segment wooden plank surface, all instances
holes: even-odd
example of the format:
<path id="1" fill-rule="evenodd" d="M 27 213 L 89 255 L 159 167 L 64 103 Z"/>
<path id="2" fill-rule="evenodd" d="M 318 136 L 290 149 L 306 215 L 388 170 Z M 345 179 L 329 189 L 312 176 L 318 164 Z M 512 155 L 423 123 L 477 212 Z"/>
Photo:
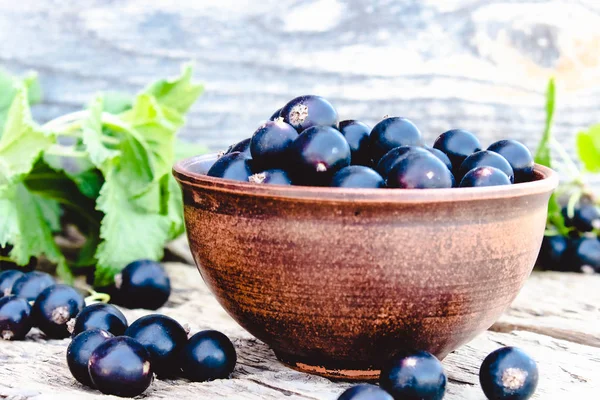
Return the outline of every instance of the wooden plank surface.
<path id="1" fill-rule="evenodd" d="M 270 349 L 243 330 L 226 314 L 209 292 L 195 268 L 185 264 L 169 263 L 167 268 L 173 284 L 173 294 L 167 305 L 158 311 L 190 325 L 192 332 L 209 328 L 221 330 L 233 340 L 238 352 L 239 361 L 231 379 L 204 383 L 192 383 L 185 380 L 155 380 L 143 397 L 150 399 L 221 399 L 239 400 L 262 399 L 295 399 L 334 400 L 350 384 L 337 382 L 291 370 L 279 363 Z M 561 399 L 578 395 L 580 399 L 591 399 L 600 392 L 600 348 L 592 343 L 588 345 L 555 338 L 552 327 L 548 335 L 544 334 L 544 316 L 532 310 L 551 309 L 554 301 L 557 278 L 555 274 L 534 273 L 512 308 L 501 321 L 508 321 L 518 330 L 498 332 L 488 331 L 448 356 L 443 363 L 449 378 L 446 400 L 484 400 L 478 382 L 478 369 L 486 355 L 500 346 L 513 345 L 521 347 L 535 358 L 540 368 L 540 383 L 534 399 Z M 66 364 L 65 355 L 69 340 L 45 340 L 39 331 L 33 331 L 24 342 L 0 342 L 0 398 L 45 400 L 54 399 L 98 400 L 111 398 L 78 384 L 70 375 Z M 569 275 L 565 278 L 574 287 L 587 287 L 586 294 L 597 293 L 589 297 L 583 294 L 564 297 L 557 313 L 568 310 L 562 324 L 564 330 L 571 330 L 575 336 L 581 326 L 586 336 L 598 318 L 588 321 L 587 325 L 571 325 L 570 321 L 590 317 L 580 312 L 593 312 L 598 317 L 598 293 L 600 289 L 600 280 L 581 275 Z M 123 310 L 130 322 L 149 312 L 140 310 Z M 529 326 L 535 326 L 534 332 L 528 331 Z"/>

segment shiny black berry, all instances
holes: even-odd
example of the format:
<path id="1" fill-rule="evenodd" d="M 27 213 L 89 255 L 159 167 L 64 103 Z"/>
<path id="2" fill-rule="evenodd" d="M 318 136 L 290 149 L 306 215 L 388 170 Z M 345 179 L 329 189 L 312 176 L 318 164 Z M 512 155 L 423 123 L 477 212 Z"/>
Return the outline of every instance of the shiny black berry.
<path id="1" fill-rule="evenodd" d="M 537 264 L 543 269 L 557 271 L 566 271 L 568 267 L 566 257 L 568 255 L 569 241 L 570 239 L 560 235 L 554 235 L 552 236 L 544 236 L 538 258 Z"/>
<path id="2" fill-rule="evenodd" d="M 493 167 L 498 169 L 505 173 L 509 179 L 511 183 L 514 181 L 514 174 L 512 168 L 506 159 L 497 153 L 491 151 L 485 150 L 483 151 L 479 151 L 472 154 L 465 159 L 461 165 L 458 171 L 455 171 L 455 176 L 458 181 L 462 180 L 466 173 L 478 167 Z"/>
<path id="3" fill-rule="evenodd" d="M 576 272 L 593 273 L 595 272 L 600 273 L 600 241 L 595 237 L 593 238 L 582 238 L 576 241 L 573 248 L 570 252 L 570 262 L 573 268 Z"/>
<path id="4" fill-rule="evenodd" d="M 380 381 L 380 386 L 393 396 L 396 400 L 439 400 L 443 398 L 445 391 L 447 380 L 442 365 L 438 359 L 430 353 L 423 351 L 415 351 L 417 352 L 404 353 L 392 358 L 381 370 Z"/>
<path id="5" fill-rule="evenodd" d="M 226 154 L 222 156 L 212 165 L 207 174 L 209 176 L 227 179 L 247 182 L 249 177 L 253 174 L 251 166 L 251 160 L 250 156 L 239 152 L 231 152 L 233 153 Z"/>
<path id="6" fill-rule="evenodd" d="M 380 188 L 385 186 L 384 179 L 374 170 L 368 167 L 359 165 L 353 165 L 343 168 L 334 174 L 331 181 L 330 186 L 334 187 L 355 188 Z"/>
<path id="7" fill-rule="evenodd" d="M 250 151 L 256 167 L 265 169 L 274 168 L 279 168 L 287 165 L 289 161 L 289 149 L 291 144 L 298 136 L 297 131 L 290 125 L 285 122 L 280 117 L 274 121 L 269 121 L 256 130 L 252 137 L 250 147 Z"/>
<path id="8" fill-rule="evenodd" d="M 280 108 L 273 113 L 269 119 L 270 121 L 274 121 L 278 118 L 280 117 L 281 108 Z"/>
<path id="9" fill-rule="evenodd" d="M 153 375 L 149 354 L 142 344 L 129 337 L 122 336 L 108 339 L 97 347 L 92 353 L 88 364 L 88 368 L 91 380 L 94 386 L 103 393 L 123 397 L 134 397 L 144 392 L 149 386 L 152 381 Z"/>
<path id="10" fill-rule="evenodd" d="M 397 117 L 389 117 L 384 119 L 374 126 L 370 134 L 369 145 L 372 159 L 376 163 L 388 152 L 394 148 L 402 146 L 422 146 L 422 138 L 421 133 L 414 123 L 405 118 Z"/>
<path id="11" fill-rule="evenodd" d="M 440 150 L 435 148 L 426 146 L 425 149 L 434 155 L 444 163 L 451 172 L 452 170 L 452 164 L 450 160 L 446 154 Z"/>
<path id="12" fill-rule="evenodd" d="M 4 296 L 10 295 L 14 282 L 18 279 L 25 275 L 23 272 L 16 270 L 8 270 L 0 273 L 0 298 Z"/>
<path id="13" fill-rule="evenodd" d="M 14 282 L 11 293 L 19 297 L 24 298 L 29 301 L 34 301 L 43 290 L 55 284 L 54 278 L 46 273 L 37 271 L 33 271 L 25 274 Z"/>
<path id="14" fill-rule="evenodd" d="M 291 179 L 289 175 L 286 171 L 279 169 L 270 169 L 255 174 L 249 177 L 249 181 L 254 183 L 261 184 L 284 185 L 291 185 L 292 183 Z"/>
<path id="15" fill-rule="evenodd" d="M 234 369 L 237 359 L 236 350 L 229 338 L 220 332 L 212 330 L 205 330 L 197 333 L 191 337 L 180 354 L 180 364 L 183 370 L 184 376 L 191 380 L 200 382 L 228 378 Z"/>
<path id="16" fill-rule="evenodd" d="M 530 398 L 535 392 L 538 382 L 538 369 L 534 360 L 520 349 L 513 347 L 504 347 L 493 352 L 486 357 L 481 366 L 479 374 L 480 382 L 482 388 L 486 396 L 490 400 L 525 400 Z"/>
<path id="17" fill-rule="evenodd" d="M 89 375 L 88 366 L 89 360 L 93 351 L 107 340 L 114 336 L 110 333 L 100 329 L 92 329 L 81 333 L 73 338 L 67 349 L 66 360 L 67 358 L 67 364 L 72 375 L 79 382 L 87 386 L 93 386 Z"/>
<path id="18" fill-rule="evenodd" d="M 57 339 L 68 337 L 70 333 L 67 326 L 67 322 L 74 318 L 82 310 L 85 305 L 84 298 L 77 290 L 70 286 L 61 284 L 57 284 L 49 287 L 42 291 L 36 299 L 32 309 L 32 317 L 36 326 L 45 333 L 48 338 Z"/>
<path id="19" fill-rule="evenodd" d="M 32 327 L 31 308 L 26 299 L 20 298 L 13 295 L 1 297 L 0 300 L 0 339 L 7 340 L 22 340 Z"/>
<path id="20" fill-rule="evenodd" d="M 391 150 L 384 155 L 377 164 L 376 171 L 386 180 L 389 174 L 389 173 L 395 165 L 409 154 L 415 152 L 423 154 L 427 154 L 426 149 L 422 147 L 412 146 L 400 146 L 402 147 L 397 147 Z"/>
<path id="21" fill-rule="evenodd" d="M 387 182 L 388 187 L 396 188 L 415 189 L 450 188 L 454 186 L 454 177 L 443 162 L 430 153 L 425 150 L 422 152 L 410 152 L 392 168 L 388 175 Z"/>
<path id="22" fill-rule="evenodd" d="M 351 153 L 351 163 L 354 165 L 361 165 L 370 166 L 372 163 L 369 147 L 369 139 L 371 128 L 362 122 L 354 120 L 347 120 L 339 122 L 339 129 L 343 136 L 344 136 L 350 147 Z"/>
<path id="23" fill-rule="evenodd" d="M 505 158 L 511 166 L 514 172 L 514 183 L 520 183 L 534 180 L 534 160 L 532 154 L 526 146 L 515 140 L 501 140 L 494 143 L 488 147 L 488 150 L 496 152 Z"/>
<path id="24" fill-rule="evenodd" d="M 97 303 L 84 307 L 72 322 L 72 328 L 70 330 L 73 337 L 85 331 L 93 329 L 100 329 L 108 332 L 116 336 L 123 335 L 128 326 L 127 320 L 123 313 L 111 304 Z"/>
<path id="25" fill-rule="evenodd" d="M 298 97 L 290 101 L 281 109 L 280 114 L 284 121 L 294 127 L 300 133 L 309 128 L 315 126 L 329 126 L 337 129 L 338 119 L 338 115 L 336 110 L 327 100 L 322 97 L 313 95 L 307 95 Z"/>
<path id="26" fill-rule="evenodd" d="M 562 213 L 565 220 L 565 225 L 567 226 L 576 228 L 580 232 L 589 232 L 595 229 L 600 229 L 600 212 L 597 206 L 592 203 L 580 203 L 574 208 L 572 217 L 568 217 L 567 207 L 562 208 Z"/>
<path id="27" fill-rule="evenodd" d="M 304 185 L 321 186 L 329 184 L 331 178 L 335 172 L 346 166 L 350 165 L 351 159 L 350 147 L 341 133 L 333 128 L 325 126 L 315 126 L 307 129 L 298 136 L 291 146 L 291 157 L 293 161 L 292 174 L 293 181 Z"/>
<path id="28" fill-rule="evenodd" d="M 487 186 L 510 185 L 511 183 L 507 175 L 502 171 L 493 167 L 479 167 L 469 171 L 462 179 L 460 182 L 459 187 L 480 187 Z"/>
<path id="29" fill-rule="evenodd" d="M 392 396 L 388 393 L 382 389 L 377 386 L 369 384 L 360 384 L 352 387 L 343 392 L 338 398 L 337 400 L 394 400 Z"/>
<path id="30" fill-rule="evenodd" d="M 165 304 L 169 297 L 171 292 L 170 280 L 161 264 L 155 261 L 149 260 L 137 260 L 127 265 L 115 278 L 115 284 L 120 294 L 118 296 L 120 304 L 128 308 L 133 309 L 141 308 L 145 309 L 156 310 Z"/>
<path id="31" fill-rule="evenodd" d="M 251 138 L 247 138 L 237 143 L 230 146 L 225 153 L 226 154 L 237 152 L 241 153 L 249 157 L 251 156 L 250 149 Z"/>
<path id="32" fill-rule="evenodd" d="M 436 140 L 433 147 L 440 150 L 446 154 L 451 161 L 454 171 L 457 171 L 464 160 L 473 153 L 481 150 L 481 144 L 475 135 L 470 132 L 460 129 L 454 129 L 441 134 Z"/>
<path id="33" fill-rule="evenodd" d="M 150 359 L 155 373 L 160 376 L 172 377 L 177 375 L 179 370 L 178 361 L 178 357 L 180 352 L 187 343 L 187 332 L 178 322 L 171 318 L 163 315 L 155 314 L 151 314 L 140 318 L 131 324 L 125 332 L 125 336 L 129 336 L 136 340 L 144 346 L 150 355 Z"/>

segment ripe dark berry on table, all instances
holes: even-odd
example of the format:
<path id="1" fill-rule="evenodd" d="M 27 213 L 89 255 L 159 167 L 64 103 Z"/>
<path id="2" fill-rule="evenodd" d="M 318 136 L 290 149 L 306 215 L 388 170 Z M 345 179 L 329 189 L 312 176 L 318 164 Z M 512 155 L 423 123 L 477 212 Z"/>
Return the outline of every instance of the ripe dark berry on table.
<path id="1" fill-rule="evenodd" d="M 380 386 L 389 393 L 397 400 L 439 400 L 443 398 L 445 391 L 447 380 L 442 365 L 438 359 L 430 353 L 423 351 L 415 351 L 417 352 L 404 353 L 392 358 L 382 369 L 380 379 Z"/>
<path id="2" fill-rule="evenodd" d="M 297 131 L 290 125 L 284 122 L 282 118 L 278 118 L 274 121 L 269 121 L 257 129 L 251 138 L 250 151 L 255 167 L 264 169 L 281 167 L 287 164 L 289 160 L 289 148 L 292 143 L 298 136 Z"/>
<path id="3" fill-rule="evenodd" d="M 251 138 L 247 138 L 229 147 L 225 153 L 226 154 L 237 152 L 244 154 L 249 157 L 251 156 L 250 149 Z"/>
<path id="4" fill-rule="evenodd" d="M 587 203 L 580 203 L 574 208 L 572 218 L 568 214 L 567 207 L 562 208 L 562 213 L 564 217 L 566 226 L 573 227 L 580 232 L 589 232 L 595 229 L 600 229 L 600 211 L 595 204 Z"/>
<path id="5" fill-rule="evenodd" d="M 534 176 L 534 160 L 532 155 L 528 148 L 517 140 L 501 140 L 494 143 L 488 147 L 488 150 L 498 153 L 508 161 L 514 172 L 514 182 L 517 183 L 527 182 L 533 180 Z"/>
<path id="6" fill-rule="evenodd" d="M 451 172 L 452 170 L 452 164 L 450 160 L 446 154 L 440 150 L 435 148 L 426 146 L 425 149 L 434 155 L 444 163 Z"/>
<path id="7" fill-rule="evenodd" d="M 251 163 L 252 161 L 249 155 L 238 152 L 234 152 L 224 155 L 217 160 L 216 161 L 209 170 L 207 174 L 209 176 L 227 179 L 247 182 L 249 177 L 253 174 Z"/>
<path id="8" fill-rule="evenodd" d="M 235 348 L 227 336 L 215 330 L 205 330 L 197 333 L 190 338 L 180 354 L 180 363 L 185 377 L 191 380 L 200 382 L 228 378 L 235 368 L 237 357 Z"/>
<path id="9" fill-rule="evenodd" d="M 506 159 L 497 153 L 485 150 L 483 151 L 479 151 L 472 154 L 465 159 L 461 165 L 458 171 L 455 171 L 455 176 L 459 183 L 466 174 L 466 173 L 478 167 L 493 167 L 498 169 L 505 173 L 512 184 L 514 178 L 514 174 L 512 168 Z"/>
<path id="10" fill-rule="evenodd" d="M 79 292 L 72 287 L 67 285 L 58 284 L 49 287 L 42 291 L 36 299 L 32 309 L 32 317 L 35 324 L 45 333 L 48 338 L 57 339 L 68 337 L 70 333 L 68 330 L 67 322 L 74 318 L 82 310 L 85 305 L 84 298 Z"/>
<path id="11" fill-rule="evenodd" d="M 440 150 L 446 154 L 452 163 L 453 170 L 457 171 L 464 160 L 473 153 L 481 150 L 481 144 L 475 135 L 470 132 L 460 129 L 455 129 L 442 133 L 436 140 L 433 147 Z"/>
<path id="12" fill-rule="evenodd" d="M 283 118 L 285 122 L 291 125 L 300 133 L 309 128 L 315 126 L 329 126 L 335 128 L 338 126 L 338 115 L 336 110 L 327 100 L 322 97 L 313 95 L 307 95 L 294 98 L 282 108 L 279 116 Z"/>
<path id="13" fill-rule="evenodd" d="M 507 175 L 502 171 L 493 167 L 478 167 L 471 170 L 464 176 L 460 182 L 459 187 L 480 187 L 489 186 L 510 185 L 511 183 Z"/>
<path id="14" fill-rule="evenodd" d="M 330 184 L 331 187 L 358 188 L 380 188 L 385 186 L 384 179 L 374 170 L 368 167 L 359 165 L 352 165 L 343 168 L 334 174 Z"/>
<path id="15" fill-rule="evenodd" d="M 100 329 L 92 329 L 81 333 L 73 338 L 67 349 L 66 359 L 70 371 L 74 378 L 81 383 L 87 386 L 93 386 L 88 369 L 88 365 L 92 352 L 101 344 L 113 336 L 112 334 Z"/>
<path id="16" fill-rule="evenodd" d="M 11 293 L 19 297 L 24 298 L 29 301 L 34 301 L 41 292 L 48 287 L 54 285 L 55 283 L 54 279 L 47 273 L 37 271 L 33 271 L 25 274 L 14 282 Z"/>
<path id="17" fill-rule="evenodd" d="M 285 185 L 291 185 L 292 183 L 291 179 L 289 175 L 286 171 L 279 169 L 270 169 L 255 174 L 249 177 L 249 181 L 253 183 L 262 184 Z"/>
<path id="18" fill-rule="evenodd" d="M 10 295 L 0 298 L 0 338 L 4 340 L 22 340 L 30 330 L 32 326 L 31 311 L 31 307 L 26 299 L 20 298 L 13 295 Z"/>
<path id="19" fill-rule="evenodd" d="M 454 186 L 455 181 L 453 176 L 444 163 L 436 157 L 425 150 L 424 153 L 418 152 L 412 152 L 405 157 L 396 164 L 389 173 L 387 180 L 388 187 L 396 188 L 417 189 L 450 188 Z"/>
<path id="20" fill-rule="evenodd" d="M 345 391 L 339 396 L 337 400 L 394 400 L 392 396 L 384 390 L 375 385 L 367 384 L 360 384 L 350 388 Z"/>
<path id="21" fill-rule="evenodd" d="M 339 129 L 343 136 L 344 136 L 350 147 L 351 153 L 351 161 L 353 165 L 361 165 L 370 166 L 372 163 L 369 147 L 369 139 L 371 128 L 362 122 L 354 120 L 347 120 L 339 122 Z"/>
<path id="22" fill-rule="evenodd" d="M 119 297 L 119 301 L 122 306 L 132 309 L 140 308 L 152 310 L 156 310 L 166 303 L 170 295 L 171 291 L 170 280 L 166 272 L 161 264 L 155 261 L 149 260 L 137 260 L 127 265 L 115 278 L 115 285 L 120 293 Z"/>
<path id="23" fill-rule="evenodd" d="M 600 272 L 600 241 L 595 237 L 593 238 L 582 238 L 576 241 L 570 257 L 569 261 L 576 272 L 582 272 L 587 273 Z"/>
<path id="24" fill-rule="evenodd" d="M 387 117 L 374 126 L 370 134 L 370 146 L 371 156 L 376 164 L 386 153 L 394 148 L 402 146 L 421 146 L 423 143 L 421 133 L 414 123 L 405 118 L 397 117 Z"/>
<path id="25" fill-rule="evenodd" d="M 171 377 L 177 375 L 179 370 L 178 363 L 179 354 L 187 342 L 187 332 L 178 322 L 171 318 L 163 315 L 154 314 L 142 317 L 132 323 L 125 332 L 125 336 L 131 337 L 143 345 L 149 353 L 154 372 L 158 375 Z"/>
<path id="26" fill-rule="evenodd" d="M 555 235 L 553 236 L 544 236 L 538 258 L 538 263 L 543 269 L 557 271 L 564 271 L 569 267 L 565 256 L 568 254 L 569 242 L 570 239 L 560 235 Z"/>
<path id="27" fill-rule="evenodd" d="M 493 352 L 487 356 L 481 366 L 479 374 L 480 382 L 482 388 L 486 396 L 490 400 L 525 400 L 530 398 L 535 392 L 538 382 L 538 369 L 534 360 L 520 349 L 513 347 L 504 347 Z"/>
<path id="28" fill-rule="evenodd" d="M 0 273 L 0 298 L 7 295 L 10 295 L 14 282 L 25 274 L 23 272 L 16 270 L 8 270 Z"/>
<path id="29" fill-rule="evenodd" d="M 84 307 L 74 320 L 69 322 L 72 326 L 72 336 L 77 336 L 78 334 L 91 329 L 100 329 L 108 332 L 115 336 L 119 336 L 123 335 L 128 326 L 127 320 L 123 313 L 111 304 L 97 303 Z"/>
<path id="30" fill-rule="evenodd" d="M 419 153 L 426 154 L 427 150 L 423 147 L 411 146 L 401 146 L 393 149 L 386 153 L 379 161 L 375 169 L 386 180 L 389 174 L 389 173 L 396 164 L 410 153 L 415 152 Z"/>
<path id="31" fill-rule="evenodd" d="M 153 373 L 148 352 L 140 343 L 130 337 L 122 336 L 108 339 L 97 347 L 91 354 L 88 365 L 89 374 L 94 387 L 103 393 L 123 397 L 134 397 L 144 392 L 152 382 Z"/>

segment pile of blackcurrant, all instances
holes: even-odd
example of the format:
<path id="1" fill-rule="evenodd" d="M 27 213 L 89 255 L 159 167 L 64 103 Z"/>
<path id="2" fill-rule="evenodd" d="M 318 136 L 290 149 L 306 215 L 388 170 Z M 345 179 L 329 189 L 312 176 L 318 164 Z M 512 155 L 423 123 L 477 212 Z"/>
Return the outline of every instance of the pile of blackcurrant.
<path id="1" fill-rule="evenodd" d="M 293 99 L 271 116 L 270 120 L 260 126 L 251 137 L 231 146 L 214 163 L 206 175 L 213 177 L 264 184 L 343 187 L 348 188 L 394 188 L 417 189 L 506 185 L 534 180 L 534 162 L 530 151 L 522 144 L 514 140 L 502 140 L 494 143 L 484 150 L 476 136 L 466 130 L 454 129 L 441 134 L 431 147 L 425 145 L 421 133 L 415 124 L 406 118 L 387 116 L 372 128 L 359 121 L 353 120 L 338 121 L 338 113 L 329 101 L 319 96 L 307 95 Z"/>

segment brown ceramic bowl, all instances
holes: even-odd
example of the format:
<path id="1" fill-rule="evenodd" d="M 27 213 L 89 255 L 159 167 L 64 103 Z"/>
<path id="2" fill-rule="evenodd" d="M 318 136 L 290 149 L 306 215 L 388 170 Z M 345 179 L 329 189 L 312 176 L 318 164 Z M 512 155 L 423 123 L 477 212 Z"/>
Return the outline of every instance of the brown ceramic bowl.
<path id="1" fill-rule="evenodd" d="M 244 328 L 271 347 L 279 359 L 294 368 L 334 378 L 355 379 L 377 379 L 381 362 L 395 352 L 404 349 L 424 349 L 442 358 L 492 325 L 516 296 L 533 268 L 543 237 L 549 196 L 558 183 L 557 175 L 548 168 L 536 166 L 536 181 L 508 186 L 422 190 L 380 189 L 352 189 L 263 185 L 219 179 L 203 175 L 217 155 L 210 155 L 183 160 L 174 166 L 174 173 L 183 188 L 186 227 L 193 255 L 203 278 L 225 310 Z"/>

